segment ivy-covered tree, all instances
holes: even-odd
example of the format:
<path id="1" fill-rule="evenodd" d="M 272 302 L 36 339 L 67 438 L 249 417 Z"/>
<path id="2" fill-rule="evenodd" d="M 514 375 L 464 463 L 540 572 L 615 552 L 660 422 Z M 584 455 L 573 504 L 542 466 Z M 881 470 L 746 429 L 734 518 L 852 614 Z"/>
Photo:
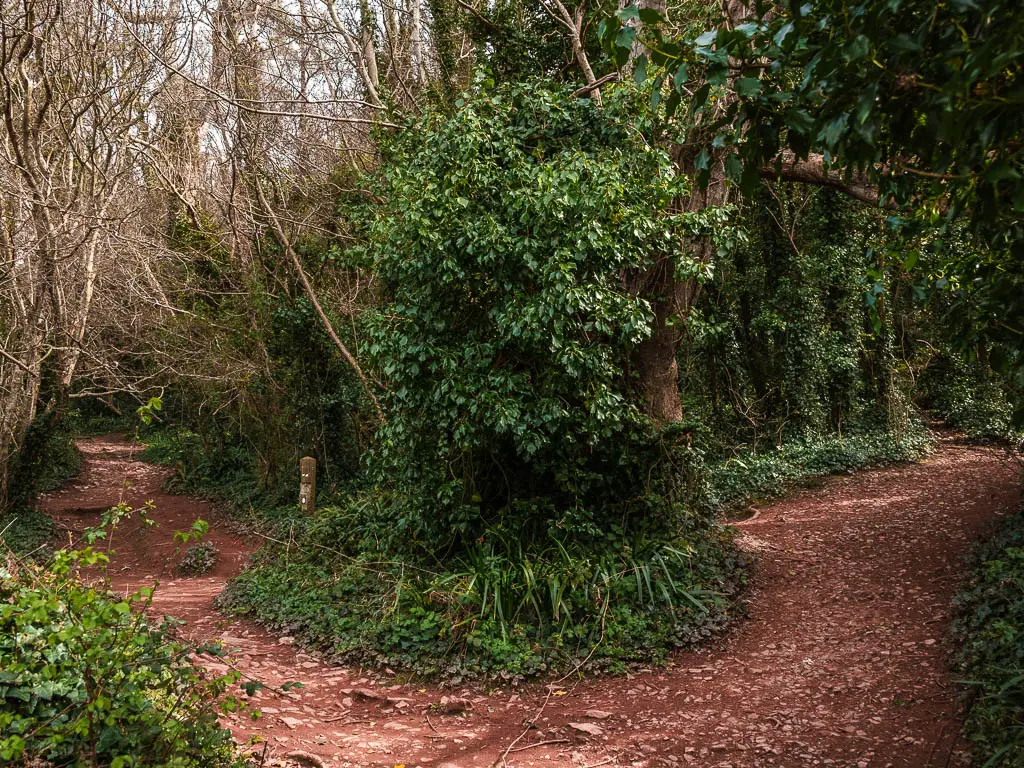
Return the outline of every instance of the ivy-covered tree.
<path id="1" fill-rule="evenodd" d="M 681 249 L 694 218 L 670 212 L 670 202 L 688 187 L 665 152 L 647 144 L 625 101 L 600 109 L 590 101 L 536 85 L 517 85 L 481 91 L 446 117 L 429 116 L 398 137 L 386 155 L 382 200 L 369 232 L 374 268 L 390 297 L 376 317 L 365 350 L 385 383 L 388 420 L 379 433 L 378 471 L 402 488 L 411 513 L 401 522 L 432 543 L 461 548 L 495 525 L 531 538 L 603 537 L 611 526 L 626 530 L 654 524 L 666 531 L 666 516 L 643 501 L 652 439 L 633 359 L 638 346 L 650 336 L 651 302 L 631 290 L 631 277 L 670 252 L 682 270 L 695 265 Z"/>

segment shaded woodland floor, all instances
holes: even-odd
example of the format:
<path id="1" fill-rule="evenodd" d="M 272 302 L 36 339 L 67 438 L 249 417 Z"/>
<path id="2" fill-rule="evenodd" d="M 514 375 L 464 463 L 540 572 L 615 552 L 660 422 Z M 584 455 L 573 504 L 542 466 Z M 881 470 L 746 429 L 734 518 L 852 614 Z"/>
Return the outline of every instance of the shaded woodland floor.
<path id="1" fill-rule="evenodd" d="M 800 766 L 945 768 L 970 764 L 960 734 L 954 682 L 946 662 L 950 649 L 945 645 L 950 603 L 963 569 L 962 556 L 994 519 L 1015 509 L 1020 497 L 1020 465 L 999 448 L 964 445 L 945 433 L 933 455 L 923 462 L 827 479 L 820 487 L 765 506 L 741 527 L 741 545 L 758 556 L 748 617 L 717 645 L 702 652 L 677 654 L 670 666 L 620 678 L 575 679 L 520 687 L 469 686 L 451 690 L 399 683 L 391 676 L 335 666 L 248 622 L 225 618 L 213 609 L 213 599 L 259 543 L 234 535 L 220 512 L 208 502 L 162 491 L 166 470 L 133 459 L 141 447 L 114 436 L 83 439 L 84 471 L 64 489 L 41 500 L 41 507 L 72 537 L 121 500 L 136 506 L 152 500 L 157 527 L 123 524 L 115 534 L 111 576 L 116 589 L 130 591 L 160 580 L 152 610 L 186 620 L 185 634 L 193 639 L 218 639 L 231 649 L 230 660 L 242 672 L 270 685 L 298 679 L 306 688 L 286 693 L 262 690 L 254 703 L 265 714 L 256 724 L 243 715 L 227 720 L 241 742 L 258 735 L 255 751 L 265 765 L 485 767 L 504 762 L 509 766 L 694 766 L 707 767 Z M 185 530 L 199 517 L 208 521 L 221 557 L 214 572 L 195 579 L 174 576 L 174 530 Z"/>

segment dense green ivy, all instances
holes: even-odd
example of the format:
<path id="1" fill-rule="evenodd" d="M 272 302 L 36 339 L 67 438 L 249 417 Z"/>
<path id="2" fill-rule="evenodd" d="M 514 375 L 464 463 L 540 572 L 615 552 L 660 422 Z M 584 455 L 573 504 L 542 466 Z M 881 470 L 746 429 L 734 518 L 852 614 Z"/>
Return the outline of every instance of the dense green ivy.
<path id="1" fill-rule="evenodd" d="M 649 85 L 652 102 L 677 117 L 682 135 L 692 136 L 698 127 L 704 140 L 696 159 L 701 181 L 708 181 L 716 152 L 729 176 L 749 193 L 758 187 L 764 175 L 781 175 L 785 164 L 809 158 L 837 184 L 875 186 L 881 204 L 903 217 L 943 230 L 954 230 L 957 219 L 967 220 L 978 239 L 975 248 L 945 251 L 940 284 L 953 294 L 951 319 L 960 329 L 954 344 L 969 357 L 982 345 L 988 348 L 989 361 L 1017 390 L 1017 404 L 1024 402 L 1024 301 L 1024 154 L 1024 19 L 1017 0 L 955 0 L 939 3 L 922 0 L 789 0 L 730 6 L 745 9 L 741 19 L 720 17 L 700 33 L 676 26 L 655 10 L 627 7 L 605 23 L 602 36 L 618 62 L 623 64 L 638 43 L 648 51 L 636 64 L 636 79 Z M 1017 407 L 1016 419 L 1024 422 L 1024 407 Z"/>
<path id="2" fill-rule="evenodd" d="M 972 552 L 973 573 L 955 598 L 956 617 L 952 630 L 958 648 L 956 661 L 968 706 L 964 729 L 980 765 L 996 768 L 1009 768 L 1020 765 L 1024 759 L 1024 516 L 1019 512 L 1003 521 L 994 535 Z"/>
<path id="3" fill-rule="evenodd" d="M 732 445 L 739 439 L 771 443 L 792 436 L 825 434 L 855 427 L 876 395 L 868 373 L 871 326 L 865 283 L 872 216 L 827 192 L 783 189 L 771 196 L 765 191 L 742 208 L 749 235 L 743 247 L 719 255 L 714 276 L 687 325 L 688 343 L 684 347 L 684 384 L 691 407 L 697 406 L 707 425 Z"/>
<path id="4" fill-rule="evenodd" d="M 413 126 L 388 149 L 381 196 L 386 202 L 375 214 L 368 235 L 375 270 L 389 297 L 372 321 L 363 351 L 385 384 L 388 421 L 380 429 L 373 464 L 379 481 L 403 489 L 403 509 L 396 521 L 403 535 L 420 536 L 433 547 L 460 549 L 497 523 L 528 538 L 596 537 L 646 524 L 665 525 L 669 515 L 643 500 L 654 458 L 650 429 L 638 405 L 630 354 L 650 333 L 651 311 L 647 302 L 627 289 L 628 275 L 647 267 L 659 253 L 676 252 L 681 271 L 699 269 L 681 248 L 693 217 L 669 213 L 670 201 L 687 190 L 666 153 L 647 144 L 624 102 L 604 109 L 547 87 L 516 85 L 480 92 L 446 116 L 431 115 Z"/>
<path id="5" fill-rule="evenodd" d="M 277 564 L 243 574 L 226 599 L 276 625 L 287 624 L 347 659 L 395 664 L 426 674 L 531 674 L 590 660 L 608 666 L 631 660 L 662 658 L 667 649 L 706 637 L 732 615 L 731 599 L 742 580 L 744 558 L 732 550 L 730 534 L 716 526 L 707 507 L 692 503 L 703 487 L 696 475 L 700 460 L 678 429 L 658 433 L 643 413 L 631 355 L 650 332 L 651 306 L 629 288 L 630 276 L 670 252 L 685 276 L 707 277 L 684 249 L 688 236 L 706 226 L 708 217 L 671 213 L 671 201 L 689 188 L 666 153 L 647 142 L 633 102 L 608 96 L 605 110 L 542 82 L 494 87 L 482 82 L 449 114 L 429 114 L 388 145 L 377 192 L 380 204 L 367 213 L 365 257 L 382 283 L 383 303 L 368 319 L 362 353 L 370 372 L 385 385 L 385 415 L 367 465 L 375 489 L 347 501 L 296 533 L 300 555 L 285 573 Z"/>

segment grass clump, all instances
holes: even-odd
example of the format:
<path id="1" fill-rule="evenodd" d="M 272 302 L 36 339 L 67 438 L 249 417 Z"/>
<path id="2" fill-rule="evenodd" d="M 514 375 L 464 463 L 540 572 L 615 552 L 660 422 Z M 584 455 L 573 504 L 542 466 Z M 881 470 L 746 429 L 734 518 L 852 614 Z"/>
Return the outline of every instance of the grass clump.
<path id="1" fill-rule="evenodd" d="M 975 548 L 971 557 L 973 572 L 955 599 L 956 617 L 952 629 L 953 638 L 960 649 L 956 657 L 956 666 L 963 680 L 968 708 L 964 731 L 973 746 L 978 764 L 991 768 L 1009 768 L 1024 764 L 1024 514 L 1019 513 L 1003 521 L 995 535 Z"/>
<path id="2" fill-rule="evenodd" d="M 739 610 L 734 599 L 745 582 L 747 559 L 732 546 L 732 531 L 725 529 L 687 541 L 619 539 L 600 548 L 554 544 L 541 551 L 529 551 L 511 531 L 494 528 L 480 537 L 476 546 L 444 562 L 427 555 L 398 557 L 376 545 L 378 532 L 369 504 L 321 509 L 314 520 L 293 529 L 291 541 L 261 550 L 256 566 L 242 573 L 220 597 L 222 608 L 245 611 L 271 627 L 285 630 L 334 655 L 340 661 L 398 668 L 420 675 L 457 682 L 480 676 L 514 680 L 573 668 L 587 662 L 590 668 L 621 672 L 634 662 L 657 663 L 673 648 L 696 645 L 722 628 Z"/>
<path id="3" fill-rule="evenodd" d="M 177 572 L 184 576 L 198 576 L 208 573 L 216 566 L 219 552 L 212 542 L 206 541 L 189 546 L 177 566 Z"/>

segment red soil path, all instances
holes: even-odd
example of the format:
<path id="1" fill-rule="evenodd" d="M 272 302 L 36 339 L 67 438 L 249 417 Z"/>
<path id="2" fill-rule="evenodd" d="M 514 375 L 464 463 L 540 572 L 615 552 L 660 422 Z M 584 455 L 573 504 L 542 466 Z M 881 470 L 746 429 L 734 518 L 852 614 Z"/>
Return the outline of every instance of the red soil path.
<path id="1" fill-rule="evenodd" d="M 945 435 L 935 453 L 924 462 L 828 479 L 821 490 L 805 491 L 762 509 L 757 517 L 741 525 L 741 544 L 759 557 L 747 619 L 717 646 L 699 653 L 680 653 L 669 667 L 621 678 L 571 679 L 552 687 L 469 687 L 451 691 L 397 682 L 387 675 L 334 666 L 245 621 L 229 620 L 213 610 L 212 600 L 257 543 L 234 536 L 215 507 L 206 502 L 163 492 L 164 470 L 132 459 L 138 447 L 114 436 L 80 441 L 86 459 L 82 474 L 61 491 L 44 498 L 41 506 L 72 533 L 96 522 L 100 512 L 122 500 L 135 506 L 154 501 L 158 528 L 124 524 L 116 532 L 111 573 L 116 589 L 131 590 L 160 581 L 153 610 L 185 619 L 189 637 L 223 641 L 236 668 L 268 684 L 300 679 L 307 687 L 285 694 L 263 690 L 255 702 L 265 715 L 255 724 L 243 716 L 227 720 L 241 742 L 256 734 L 264 765 L 491 767 L 522 734 L 504 760 L 507 766 L 691 766 L 720 768 L 830 766 L 838 768 L 944 768 L 967 765 L 945 639 L 950 602 L 963 568 L 961 557 L 994 518 L 1017 507 L 1021 467 L 998 449 L 966 446 Z M 175 577 L 173 531 L 187 529 L 198 516 L 211 522 L 210 538 L 222 553 L 216 570 L 202 578 Z M 435 707 L 444 695 L 466 698 L 473 708 L 461 715 L 444 714 Z M 589 722 L 593 734 L 569 726 Z M 359 694 L 364 689 L 382 698 L 369 700 Z"/>

